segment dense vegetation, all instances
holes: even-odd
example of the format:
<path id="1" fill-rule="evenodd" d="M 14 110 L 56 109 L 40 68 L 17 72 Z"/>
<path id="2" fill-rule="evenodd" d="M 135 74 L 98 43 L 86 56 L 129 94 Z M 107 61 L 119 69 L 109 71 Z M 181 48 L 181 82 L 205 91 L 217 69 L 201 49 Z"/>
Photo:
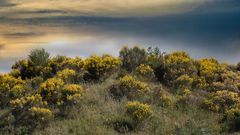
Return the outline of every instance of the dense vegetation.
<path id="1" fill-rule="evenodd" d="M 236 65 L 231 65 L 224 63 L 220 63 L 216 60 L 212 58 L 208 58 L 197 60 L 193 59 L 185 52 L 175 52 L 168 54 L 162 52 L 157 48 L 149 48 L 147 49 L 136 47 L 131 48 L 125 47 L 120 51 L 120 57 L 115 57 L 108 55 L 98 56 L 94 55 L 84 59 L 79 57 L 73 58 L 62 56 L 51 57 L 44 49 L 39 49 L 31 51 L 27 59 L 17 61 L 12 67 L 12 72 L 0 75 L 0 134 L 96 134 L 100 135 L 105 134 L 133 134 L 145 135 L 149 134 L 164 135 L 204 135 L 227 134 L 237 134 L 240 129 L 240 64 Z"/>

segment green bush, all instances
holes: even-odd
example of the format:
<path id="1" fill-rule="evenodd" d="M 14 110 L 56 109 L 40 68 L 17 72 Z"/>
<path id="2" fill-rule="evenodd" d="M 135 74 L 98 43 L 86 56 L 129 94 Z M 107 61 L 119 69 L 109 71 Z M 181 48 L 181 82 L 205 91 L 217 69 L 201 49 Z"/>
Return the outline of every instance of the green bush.
<path id="1" fill-rule="evenodd" d="M 140 48 L 137 46 L 132 47 L 134 48 L 123 47 L 120 52 L 120 56 L 119 56 L 122 61 L 122 68 L 125 69 L 130 72 L 134 71 L 136 68 L 142 64 L 145 64 L 147 59 L 147 53 L 145 49 L 144 48 Z"/>
<path id="2" fill-rule="evenodd" d="M 150 47 L 148 49 L 147 63 L 154 71 L 154 73 L 157 78 L 160 82 L 164 82 L 165 66 L 165 62 L 164 58 L 165 52 L 162 52 L 158 49 L 160 48 L 154 48 L 154 49 Z"/>
<path id="3" fill-rule="evenodd" d="M 32 50 L 28 56 L 28 59 L 32 62 L 34 66 L 38 66 L 43 67 L 47 66 L 49 59 L 50 54 L 43 49 L 34 49 L 36 50 Z"/>

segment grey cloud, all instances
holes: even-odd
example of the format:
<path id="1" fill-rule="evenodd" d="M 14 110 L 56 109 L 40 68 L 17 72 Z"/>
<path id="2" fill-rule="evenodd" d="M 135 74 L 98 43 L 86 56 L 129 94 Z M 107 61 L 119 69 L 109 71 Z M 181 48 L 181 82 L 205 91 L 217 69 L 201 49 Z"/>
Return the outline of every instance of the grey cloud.
<path id="1" fill-rule="evenodd" d="M 10 3 L 9 0 L 0 0 L 0 7 L 10 7 L 18 5 L 14 3 Z"/>
<path id="2" fill-rule="evenodd" d="M 65 14 L 69 12 L 67 11 L 62 10 L 58 10 L 44 9 L 46 10 L 42 10 L 28 11 L 24 11 L 20 13 L 27 14 Z"/>
<path id="3" fill-rule="evenodd" d="M 6 37 L 11 38 L 22 38 L 26 37 L 41 36 L 45 34 L 43 33 L 29 32 L 19 32 L 17 33 L 6 33 L 2 34 Z"/>

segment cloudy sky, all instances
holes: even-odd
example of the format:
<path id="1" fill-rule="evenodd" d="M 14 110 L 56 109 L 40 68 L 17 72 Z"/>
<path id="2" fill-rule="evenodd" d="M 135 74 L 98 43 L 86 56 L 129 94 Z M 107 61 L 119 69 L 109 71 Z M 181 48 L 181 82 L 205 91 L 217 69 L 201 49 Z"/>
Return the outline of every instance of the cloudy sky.
<path id="1" fill-rule="evenodd" d="M 35 48 L 44 48 L 54 55 L 59 54 L 71 56 L 78 55 L 84 57 L 94 54 L 110 53 L 117 56 L 120 48 L 124 45 L 140 45 L 145 47 L 152 46 L 157 46 L 163 51 L 171 52 L 177 50 L 184 50 L 190 53 L 194 58 L 213 57 L 225 62 L 234 63 L 240 61 L 240 0 L 139 0 L 43 0 L 39 1 L 27 0 L 0 0 L 0 72 L 5 72 L 10 70 L 11 64 L 15 61 L 26 57 L 29 51 Z"/>

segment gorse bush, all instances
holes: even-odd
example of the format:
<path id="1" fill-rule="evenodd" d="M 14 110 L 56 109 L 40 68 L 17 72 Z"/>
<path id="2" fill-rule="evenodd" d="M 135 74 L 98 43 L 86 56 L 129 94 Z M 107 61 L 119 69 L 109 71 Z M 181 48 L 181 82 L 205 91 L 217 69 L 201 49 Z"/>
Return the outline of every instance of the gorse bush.
<path id="1" fill-rule="evenodd" d="M 6 74 L 0 77 L 0 102 L 1 106 L 6 106 L 9 102 L 12 99 L 16 99 L 14 98 L 20 97 L 24 95 L 25 89 L 24 87 L 26 87 L 26 82 L 24 81 L 20 78 L 16 78 L 10 75 Z"/>
<path id="2" fill-rule="evenodd" d="M 42 100 L 42 97 L 38 94 L 35 95 L 23 97 L 15 100 L 10 101 L 13 108 L 13 112 L 12 113 L 15 118 L 15 122 L 13 122 L 17 125 L 35 126 L 39 125 L 40 124 L 45 124 L 50 121 L 53 117 L 53 114 L 51 110 L 47 108 L 47 102 Z"/>
<path id="3" fill-rule="evenodd" d="M 71 83 L 72 81 L 73 83 L 76 78 L 76 74 L 75 70 L 69 69 L 65 69 L 61 71 L 59 71 L 57 72 L 56 77 L 61 79 L 65 82 Z"/>
<path id="4" fill-rule="evenodd" d="M 62 93 L 62 100 L 65 105 L 72 105 L 72 104 L 77 102 L 82 97 L 83 93 L 83 89 L 80 85 L 74 84 L 68 84 L 64 86 L 61 93 Z"/>
<path id="5" fill-rule="evenodd" d="M 175 87 L 178 85 L 173 82 L 183 75 L 189 75 L 187 76 L 192 77 L 196 75 L 197 73 L 197 68 L 195 64 L 193 59 L 185 52 L 175 52 L 171 54 L 167 54 L 165 57 L 166 72 L 164 76 L 164 78 L 169 86 L 173 86 Z"/>
<path id="6" fill-rule="evenodd" d="M 83 65 L 84 64 L 82 58 L 79 57 L 71 58 L 64 56 L 55 56 L 57 57 L 52 57 L 54 58 L 50 59 L 48 66 L 51 67 L 53 73 L 55 73 L 64 69 L 69 68 L 67 69 L 72 69 L 78 71 L 82 71 Z"/>
<path id="7" fill-rule="evenodd" d="M 79 85 L 75 84 L 65 84 L 62 79 L 54 78 L 50 79 L 49 79 L 40 86 L 38 93 L 42 96 L 44 101 L 46 101 L 52 106 L 62 109 L 63 112 L 64 110 L 64 106 L 70 106 L 77 102 L 82 96 L 83 92 L 83 88 Z"/>
<path id="8" fill-rule="evenodd" d="M 129 99 L 142 99 L 145 95 L 150 89 L 150 88 L 147 83 L 137 80 L 136 78 L 130 75 L 125 75 L 125 76 L 121 78 L 115 83 L 111 86 L 109 91 L 111 95 L 115 98 L 120 99 L 123 97 L 127 97 Z"/>
<path id="9" fill-rule="evenodd" d="M 62 79 L 56 78 L 52 78 L 47 80 L 43 83 L 42 83 L 38 91 L 38 93 L 42 96 L 44 101 L 46 101 L 50 104 L 57 105 L 55 104 L 59 104 L 61 103 L 60 98 L 61 89 L 62 89 L 64 85 L 64 81 Z"/>
<path id="10" fill-rule="evenodd" d="M 142 64 L 136 68 L 136 73 L 137 77 L 143 80 L 150 81 L 154 80 L 155 74 L 154 76 L 154 71 L 151 67 L 147 65 Z"/>
<path id="11" fill-rule="evenodd" d="M 148 104 L 144 104 L 137 101 L 132 101 L 134 102 L 128 102 L 126 106 L 126 113 L 132 118 L 136 121 L 139 122 L 145 120 L 151 116 L 152 115 L 152 111 L 150 106 Z"/>
<path id="12" fill-rule="evenodd" d="M 120 78 L 119 83 L 119 87 L 123 94 L 124 95 L 128 97 L 130 99 L 139 98 L 144 96 L 150 89 L 148 85 L 148 84 L 145 83 L 140 81 L 129 75 L 127 75 L 122 78 Z"/>
<path id="13" fill-rule="evenodd" d="M 118 69 L 121 64 L 121 61 L 117 58 L 115 58 L 109 55 L 105 55 L 101 57 L 97 56 L 92 56 L 88 58 L 84 61 L 84 68 L 87 72 L 86 76 L 85 74 L 85 79 L 89 80 L 98 80 L 102 77 L 103 77 L 107 75 L 111 72 L 117 69 Z"/>
<path id="14" fill-rule="evenodd" d="M 230 108 L 235 105 L 240 103 L 240 99 L 238 93 L 233 92 L 225 90 L 221 90 L 223 91 L 217 91 L 216 93 L 212 93 L 206 100 L 205 98 L 204 105 L 205 107 L 210 110 L 218 112 L 225 112 Z"/>
<path id="15" fill-rule="evenodd" d="M 183 75 L 177 78 L 175 82 L 174 80 L 174 84 L 175 84 L 177 88 L 184 89 L 191 89 L 192 87 L 192 86 L 194 79 L 190 77 L 186 74 L 184 75 Z"/>

